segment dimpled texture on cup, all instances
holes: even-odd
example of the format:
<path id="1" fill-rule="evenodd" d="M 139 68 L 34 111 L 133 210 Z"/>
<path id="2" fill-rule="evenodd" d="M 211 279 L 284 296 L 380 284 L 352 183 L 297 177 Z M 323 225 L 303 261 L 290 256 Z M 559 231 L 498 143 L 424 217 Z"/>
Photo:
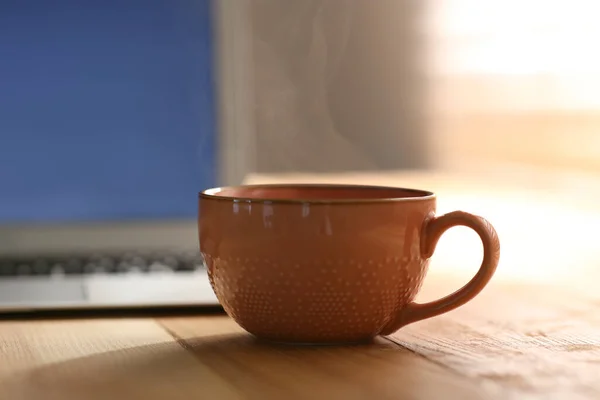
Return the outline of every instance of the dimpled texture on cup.
<path id="1" fill-rule="evenodd" d="M 424 220 L 435 211 L 435 198 L 429 198 L 412 201 L 353 202 L 282 202 L 257 200 L 236 201 L 217 198 L 200 198 L 199 230 L 201 250 L 205 258 L 212 287 L 225 311 L 244 329 L 260 338 L 281 342 L 308 343 L 354 343 L 368 340 L 379 334 L 388 323 L 402 313 L 405 306 L 414 299 L 423 281 L 428 261 L 421 253 L 420 240 Z"/>

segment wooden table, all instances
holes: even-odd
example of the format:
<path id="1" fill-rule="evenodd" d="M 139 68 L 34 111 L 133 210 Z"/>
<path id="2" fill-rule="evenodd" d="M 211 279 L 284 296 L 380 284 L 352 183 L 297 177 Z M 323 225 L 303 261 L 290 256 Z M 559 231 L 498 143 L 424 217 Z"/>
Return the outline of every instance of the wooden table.
<path id="1" fill-rule="evenodd" d="M 386 338 L 378 338 L 373 344 L 354 347 L 292 347 L 270 345 L 256 341 L 225 316 L 212 315 L 44 320 L 8 320 L 0 323 L 0 398 L 9 400 L 152 399 L 403 399 L 557 399 L 600 398 L 600 295 L 565 293 L 559 288 L 524 285 L 492 284 L 476 301 L 443 316 L 411 325 Z M 427 282 L 423 297 L 433 297 L 447 292 L 459 283 L 456 278 Z"/>
<path id="2" fill-rule="evenodd" d="M 0 322 L 0 400 L 159 399 L 394 399 L 600 399 L 600 291 L 596 290 L 600 277 L 595 247 L 583 256 L 578 248 L 565 246 L 559 248 L 549 247 L 546 252 L 554 255 L 531 265 L 540 274 L 519 275 L 520 268 L 501 265 L 498 276 L 478 298 L 463 307 L 442 316 L 410 325 L 387 338 L 378 338 L 373 344 L 351 347 L 299 347 L 270 345 L 256 341 L 224 315 L 207 315 L 4 320 Z M 426 301 L 453 291 L 465 282 L 475 269 L 444 268 L 444 259 L 435 261 L 418 300 Z M 587 257 L 586 265 L 551 265 L 565 250 L 573 260 Z M 518 243 L 508 240 L 508 260 L 518 260 Z M 549 227 L 538 227 L 528 233 L 531 238 Z M 544 271 L 554 279 L 539 279 Z"/>

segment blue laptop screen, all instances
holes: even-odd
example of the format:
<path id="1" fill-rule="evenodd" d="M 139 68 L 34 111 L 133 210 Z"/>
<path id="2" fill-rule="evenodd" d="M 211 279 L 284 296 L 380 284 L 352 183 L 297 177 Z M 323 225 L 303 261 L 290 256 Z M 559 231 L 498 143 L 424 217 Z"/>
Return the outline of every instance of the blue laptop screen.
<path id="1" fill-rule="evenodd" d="M 33 0 L 0 2 L 0 224 L 10 223 L 96 221 L 172 218 L 190 218 L 197 214 L 197 191 L 215 184 L 216 168 L 215 112 L 210 4 L 208 0 L 104 0 L 100 1 L 62 0 Z"/>

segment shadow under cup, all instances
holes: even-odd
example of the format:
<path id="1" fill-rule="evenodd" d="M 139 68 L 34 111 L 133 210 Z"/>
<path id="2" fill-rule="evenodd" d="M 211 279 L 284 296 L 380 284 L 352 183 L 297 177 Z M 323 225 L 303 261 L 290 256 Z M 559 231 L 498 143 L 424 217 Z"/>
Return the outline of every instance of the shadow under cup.
<path id="1" fill-rule="evenodd" d="M 216 295 L 226 312 L 242 327 L 259 338 L 280 342 L 303 343 L 352 343 L 366 341 L 378 335 L 390 334 L 404 325 L 449 311 L 465 303 L 477 295 L 491 279 L 499 260 L 499 240 L 493 227 L 483 218 L 459 211 L 436 217 L 436 195 L 426 191 L 388 187 L 348 185 L 254 185 L 209 189 L 199 194 L 199 229 L 200 249 L 206 261 L 210 280 Z M 429 261 L 439 238 L 448 228 L 460 225 L 470 227 L 478 233 L 483 243 L 484 255 L 480 270 L 463 288 L 439 300 L 424 304 L 415 304 L 413 300 L 421 287 Z"/>

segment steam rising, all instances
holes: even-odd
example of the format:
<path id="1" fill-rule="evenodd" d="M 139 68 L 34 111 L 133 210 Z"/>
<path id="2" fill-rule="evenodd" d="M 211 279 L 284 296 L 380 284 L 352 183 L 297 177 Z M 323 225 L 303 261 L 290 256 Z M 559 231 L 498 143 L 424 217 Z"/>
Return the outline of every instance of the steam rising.
<path id="1" fill-rule="evenodd" d="M 305 0 L 301 1 L 255 0 L 252 4 L 254 37 L 255 81 L 260 90 L 256 91 L 257 130 L 260 144 L 258 168 L 264 170 L 269 168 L 269 164 L 277 165 L 279 169 L 297 171 L 301 170 L 310 171 L 359 169 L 372 169 L 375 163 L 340 133 L 334 122 L 329 97 L 329 90 L 339 74 L 355 20 L 356 0 Z"/>

